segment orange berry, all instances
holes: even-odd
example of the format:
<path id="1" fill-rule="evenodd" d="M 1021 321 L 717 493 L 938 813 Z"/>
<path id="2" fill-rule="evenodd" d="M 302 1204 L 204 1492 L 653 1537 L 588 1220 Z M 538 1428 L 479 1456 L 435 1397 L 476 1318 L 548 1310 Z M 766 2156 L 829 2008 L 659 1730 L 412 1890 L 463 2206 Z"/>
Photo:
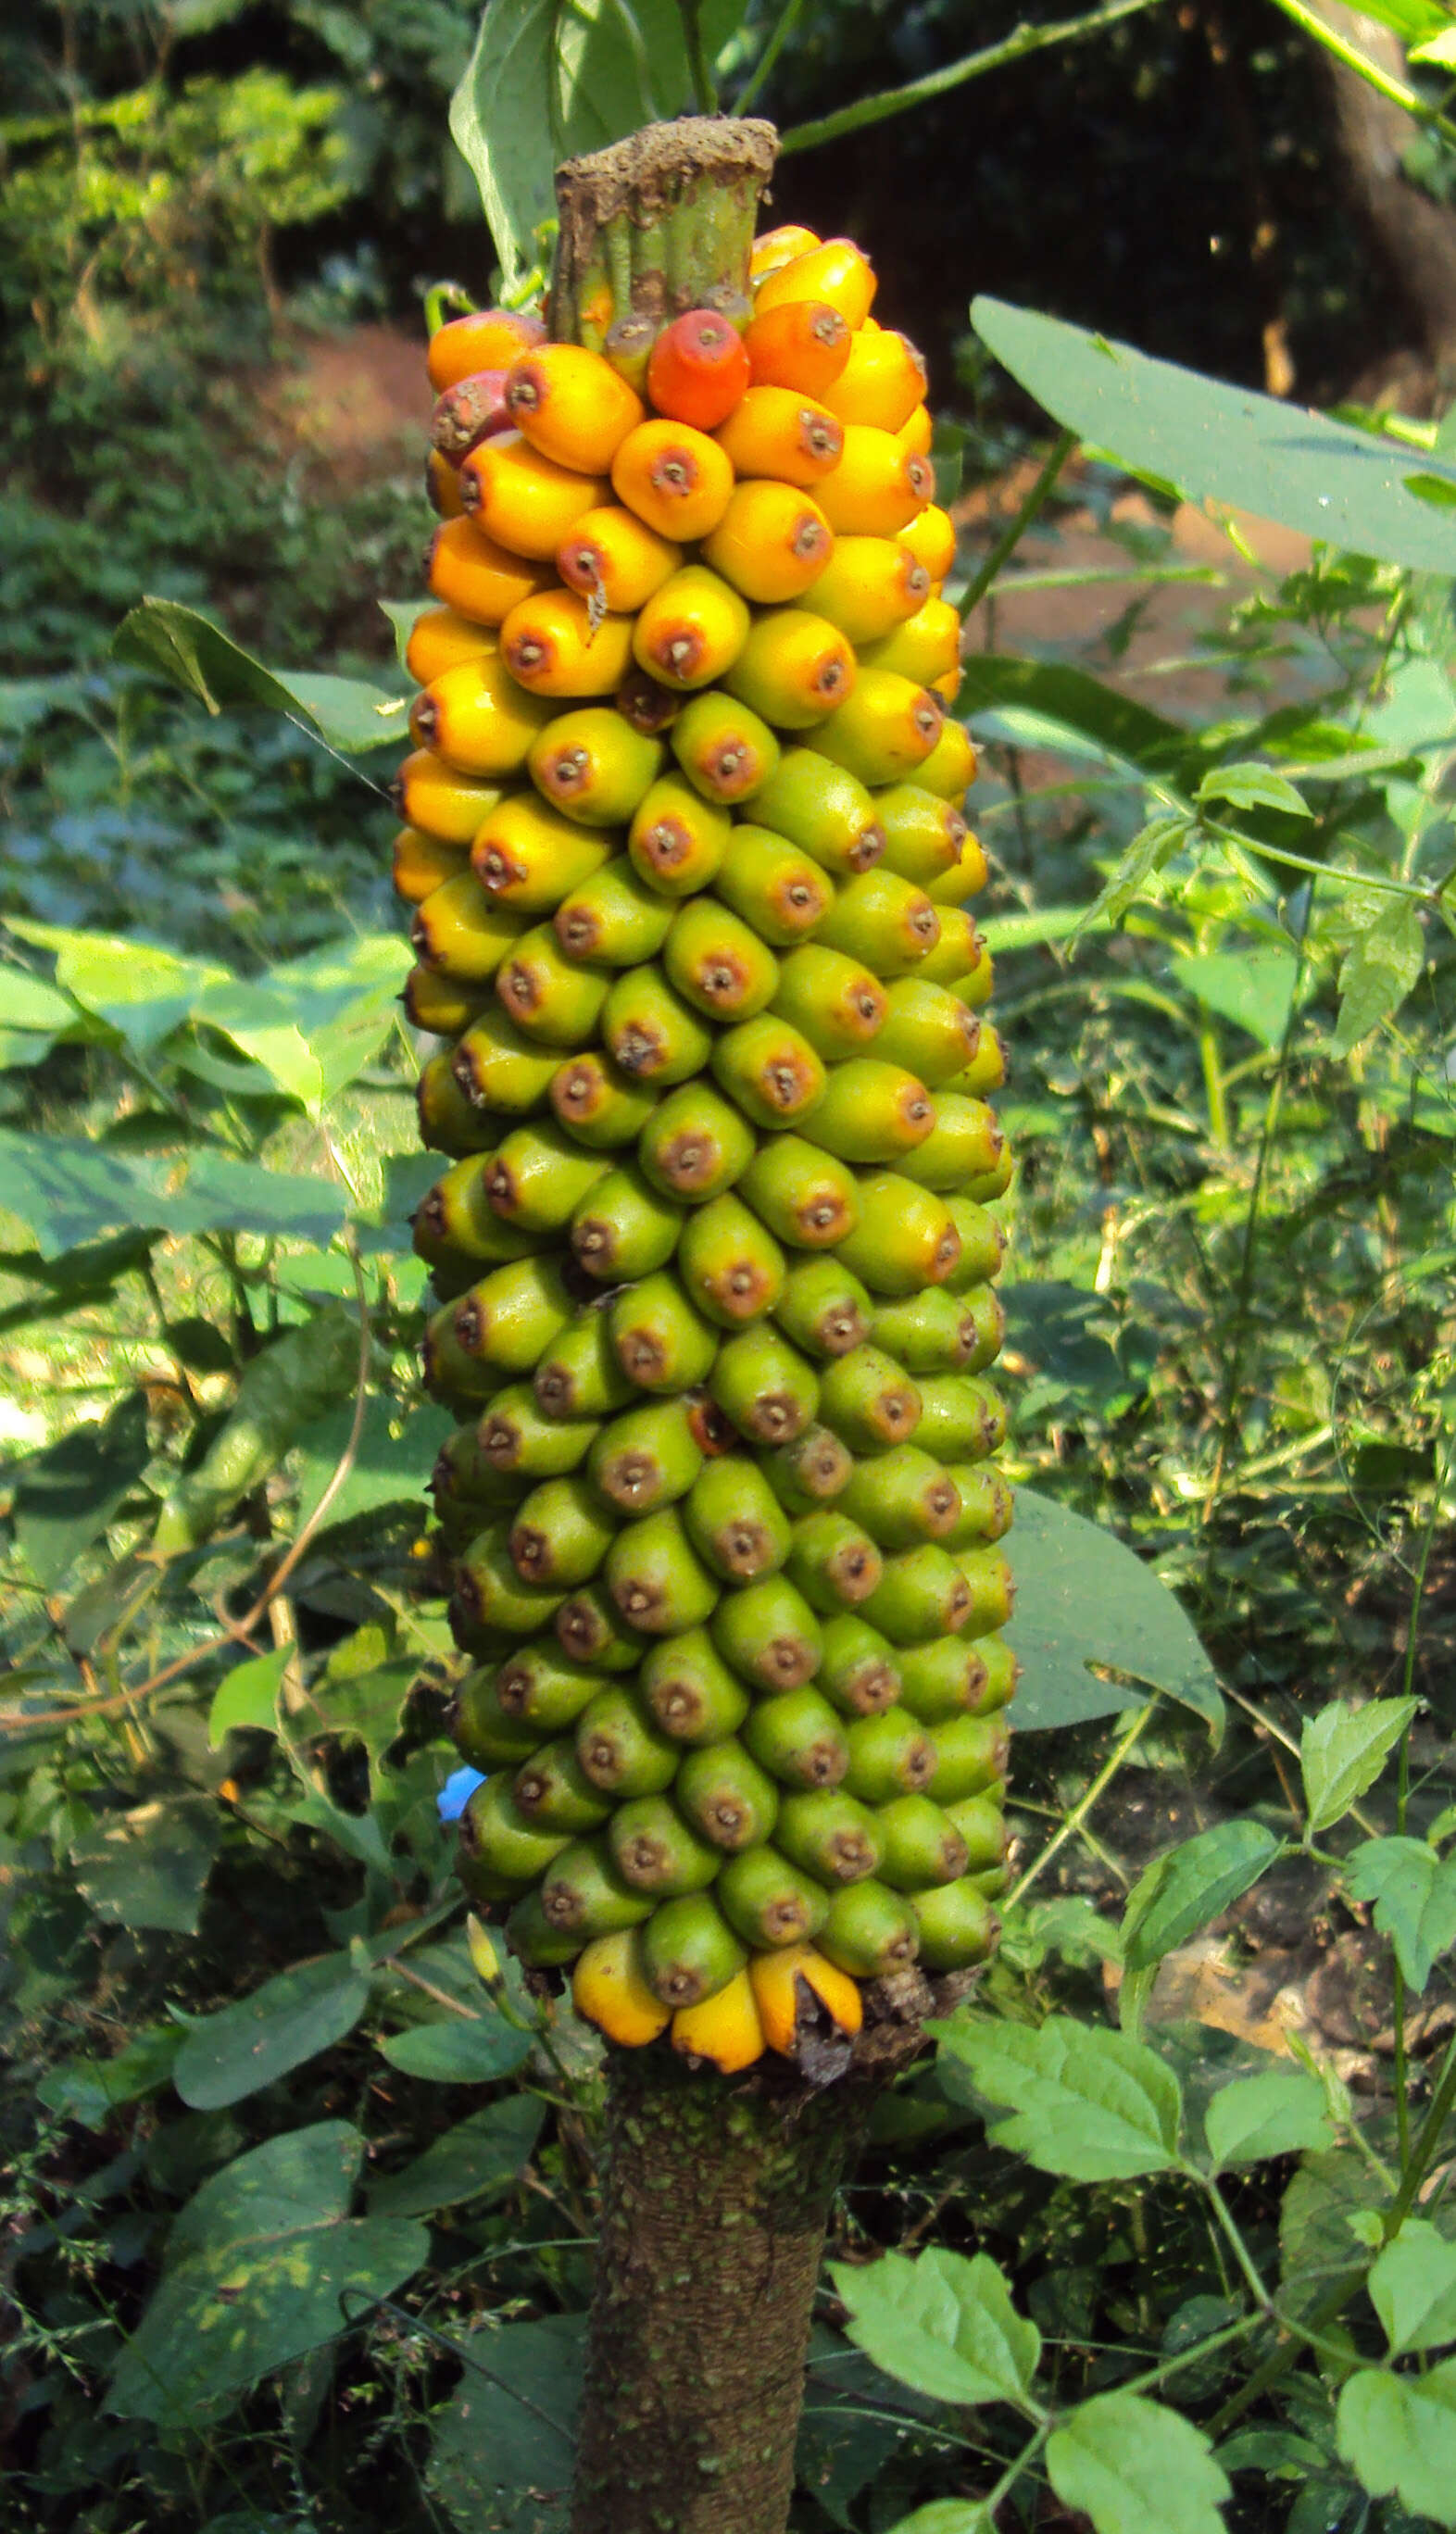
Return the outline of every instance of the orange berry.
<path id="1" fill-rule="evenodd" d="M 624 507 L 607 506 L 585 513 L 556 552 L 556 565 L 563 580 L 585 598 L 598 597 L 611 614 L 635 614 L 682 564 L 682 547 L 646 524 Z"/>
<path id="2" fill-rule="evenodd" d="M 917 455 L 930 456 L 934 436 L 934 422 L 928 406 L 921 402 L 895 434 L 901 446 Z"/>
<path id="3" fill-rule="evenodd" d="M 633 650 L 639 667 L 661 685 L 684 693 L 708 686 L 728 668 L 741 651 L 749 632 L 749 609 L 740 594 L 708 568 L 693 564 L 673 575 L 638 612 L 633 634 Z"/>
<path id="4" fill-rule="evenodd" d="M 401 762 L 391 788 L 394 803 L 410 826 L 445 844 L 467 848 L 481 824 L 501 798 L 499 786 L 471 780 L 454 769 L 430 749 L 417 749 Z"/>
<path id="5" fill-rule="evenodd" d="M 538 452 L 558 464 L 591 475 L 605 474 L 622 440 L 643 417 L 643 405 L 634 390 L 600 354 L 572 343 L 549 343 L 521 357 L 508 373 L 503 397 L 515 425 Z"/>
<path id="6" fill-rule="evenodd" d="M 851 2036 L 862 2028 L 863 2011 L 860 1987 L 854 1978 L 833 1965 L 812 1946 L 803 1944 L 752 1955 L 748 1971 L 767 2045 L 782 2055 L 794 2054 L 799 2007 L 798 1983 L 801 1979 L 840 2030 Z"/>
<path id="7" fill-rule="evenodd" d="M 516 608 L 501 628 L 502 658 L 516 683 L 537 696 L 584 698 L 610 694 L 621 682 L 632 660 L 632 620 L 608 616 L 593 626 L 589 603 L 575 592 L 559 588 L 540 591 Z"/>
<path id="8" fill-rule="evenodd" d="M 425 492 L 431 506 L 442 519 L 448 520 L 461 515 L 463 507 L 457 470 L 438 450 L 432 449 L 427 453 L 425 472 Z"/>
<path id="9" fill-rule="evenodd" d="M 704 538 L 722 517 L 733 490 L 734 467 L 719 444 L 692 427 L 663 418 L 643 422 L 624 439 L 613 461 L 611 479 L 619 499 L 648 526 L 680 543 Z"/>
<path id="10" fill-rule="evenodd" d="M 405 652 L 405 666 L 415 682 L 424 687 L 448 669 L 467 660 L 486 657 L 497 648 L 498 638 L 494 630 L 471 622 L 449 607 L 428 608 L 417 617 L 409 634 Z"/>
<path id="11" fill-rule="evenodd" d="M 922 356 L 903 334 L 888 330 L 873 332 L 859 332 L 853 336 L 847 362 L 832 389 L 824 393 L 824 401 L 845 423 L 870 424 L 892 433 L 898 433 L 925 396 L 927 382 L 926 366 Z"/>
<path id="12" fill-rule="evenodd" d="M 819 499 L 835 533 L 892 537 L 906 526 L 931 500 L 935 486 L 934 471 L 928 459 L 904 450 L 891 433 L 868 424 L 844 424 L 842 452 L 833 473 L 819 486 Z"/>
<path id="13" fill-rule="evenodd" d="M 503 399 L 507 372 L 499 369 L 469 375 L 438 398 L 431 420 L 432 444 L 455 465 L 480 439 L 512 426 Z"/>
<path id="14" fill-rule="evenodd" d="M 868 317 L 878 283 L 869 262 L 849 239 L 832 239 L 811 249 L 778 268 L 764 278 L 756 293 L 756 313 L 761 313 L 790 301 L 811 299 L 827 303 L 841 314 L 851 329 L 859 329 Z"/>
<path id="15" fill-rule="evenodd" d="M 426 571 L 430 593 L 475 624 L 498 627 L 512 608 L 548 581 L 550 575 L 498 544 L 465 516 L 437 529 L 428 552 Z"/>
<path id="16" fill-rule="evenodd" d="M 915 772 L 914 779 L 922 787 L 959 806 L 969 785 L 975 780 L 977 765 L 976 752 L 963 723 L 946 717 L 937 745 Z"/>
<path id="17" fill-rule="evenodd" d="M 686 2056 L 707 2060 L 723 2074 L 734 2074 L 755 2063 L 762 2054 L 766 2041 L 747 1969 L 741 1969 L 714 1995 L 692 2006 L 679 2008 L 672 2017 L 671 2047 Z"/>
<path id="18" fill-rule="evenodd" d="M 798 597 L 815 582 L 832 558 L 835 539 L 818 505 L 800 489 L 760 477 L 737 484 L 721 521 L 702 543 L 703 559 L 749 600 L 758 604 L 778 604 Z"/>
<path id="19" fill-rule="evenodd" d="M 725 316 L 703 307 L 686 311 L 659 334 L 653 344 L 647 368 L 647 396 L 659 414 L 710 433 L 732 412 L 750 384 L 749 357 L 740 334 Z"/>
<path id="20" fill-rule="evenodd" d="M 426 364 L 430 383 L 439 395 L 477 371 L 508 368 L 527 347 L 544 340 L 546 329 L 538 317 L 522 312 L 487 310 L 453 319 L 439 328 L 429 341 Z"/>
<path id="21" fill-rule="evenodd" d="M 946 577 L 954 565 L 956 553 L 956 530 L 949 514 L 934 503 L 930 503 L 899 532 L 901 540 L 924 566 L 934 588 Z"/>
<path id="22" fill-rule="evenodd" d="M 756 239 L 751 252 L 750 281 L 756 284 L 796 258 L 819 246 L 821 242 L 818 234 L 807 227 L 785 223 Z"/>
<path id="23" fill-rule="evenodd" d="M 840 312 L 821 301 L 792 301 L 755 315 L 744 338 L 754 384 L 776 385 L 820 399 L 844 371 L 855 338 Z"/>
<path id="24" fill-rule="evenodd" d="M 928 597 L 920 609 L 881 638 L 867 645 L 861 654 L 866 665 L 886 668 L 944 693 L 946 684 L 958 691 L 961 630 L 958 611 L 944 599 Z"/>
<path id="25" fill-rule="evenodd" d="M 803 489 L 820 483 L 838 464 L 843 445 L 843 425 L 817 400 L 788 389 L 767 385 L 752 387 L 715 438 L 737 476 L 771 478 Z"/>
<path id="26" fill-rule="evenodd" d="M 427 834 L 407 824 L 396 833 L 393 849 L 393 877 L 395 894 L 407 904 L 419 905 L 435 888 L 468 869 L 467 850 Z"/>
<path id="27" fill-rule="evenodd" d="M 517 433 L 510 433 L 479 444 L 461 463 L 460 482 L 463 501 L 475 523 L 510 552 L 533 559 L 549 559 L 578 518 L 600 502 L 608 489 L 604 478 L 581 473 L 545 455 Z"/>
<path id="28" fill-rule="evenodd" d="M 466 660 L 444 672 L 414 700 L 409 719 L 410 734 L 418 746 L 436 751 L 454 769 L 478 777 L 497 778 L 516 772 L 524 765 L 529 749 L 546 715 L 541 703 L 522 691 L 500 652 L 483 659 Z"/>
<path id="29" fill-rule="evenodd" d="M 632 2047 L 647 2045 L 667 2028 L 672 2011 L 659 2002 L 642 1977 L 637 1931 L 630 1930 L 593 1939 L 579 1955 L 572 1975 L 573 2002 L 577 2013 L 620 2046 Z"/>

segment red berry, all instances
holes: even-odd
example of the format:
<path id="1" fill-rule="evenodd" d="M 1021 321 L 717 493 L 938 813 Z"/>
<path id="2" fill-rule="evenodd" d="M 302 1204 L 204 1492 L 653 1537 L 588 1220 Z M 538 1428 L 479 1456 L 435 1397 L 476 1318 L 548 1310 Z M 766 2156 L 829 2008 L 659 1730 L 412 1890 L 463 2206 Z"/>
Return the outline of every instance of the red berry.
<path id="1" fill-rule="evenodd" d="M 751 382 L 750 360 L 740 334 L 724 315 L 702 307 L 683 314 L 656 338 L 648 363 L 646 384 L 649 400 L 660 413 L 705 432 L 715 429 L 736 407 Z"/>

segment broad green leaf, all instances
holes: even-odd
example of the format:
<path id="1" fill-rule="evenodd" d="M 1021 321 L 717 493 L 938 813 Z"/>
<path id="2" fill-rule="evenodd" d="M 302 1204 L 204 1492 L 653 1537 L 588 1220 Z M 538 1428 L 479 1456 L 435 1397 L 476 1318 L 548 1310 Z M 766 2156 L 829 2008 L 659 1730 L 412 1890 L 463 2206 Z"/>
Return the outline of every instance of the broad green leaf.
<path id="1" fill-rule="evenodd" d="M 231 972 L 220 963 L 196 960 L 152 942 L 72 930 L 10 916 L 8 928 L 32 944 L 56 955 L 56 985 L 85 1010 L 101 1018 L 142 1055 L 155 1049 L 188 1015 L 195 1001 L 209 987 L 228 983 Z"/>
<path id="2" fill-rule="evenodd" d="M 196 1934 L 203 1894 L 221 1840 L 222 1820 L 217 1806 L 208 1798 L 179 1798 L 150 1803 L 125 1813 L 108 1816 L 74 1846 L 70 1856 L 78 1887 L 98 1914 L 134 1930 L 152 1929 L 178 1934 Z"/>
<path id="3" fill-rule="evenodd" d="M 1425 1990 L 1435 1961 L 1456 1943 L 1456 1852 L 1442 1859 L 1426 1841 L 1395 1836 L 1362 1842 L 1351 1852 L 1346 1864 L 1347 1885 L 1353 1899 L 1372 1903 L 1375 1926 L 1392 1944 L 1408 1984 L 1418 1993 Z"/>
<path id="4" fill-rule="evenodd" d="M 451 2401 L 436 2417 L 426 2483 L 463 2534 L 565 2534 L 575 2460 L 576 2417 L 581 2397 L 585 2318 L 577 2313 L 505 2324 L 486 2323 L 455 2343 L 465 2372 Z"/>
<path id="5" fill-rule="evenodd" d="M 1226 1909 L 1257 1881 L 1280 1851 L 1281 1841 L 1256 1820 L 1236 1818 L 1193 1837 L 1146 1867 L 1128 1898 L 1122 1923 L 1125 1962 L 1132 1971 L 1148 1968 Z"/>
<path id="6" fill-rule="evenodd" d="M 1410 49 L 1409 60 L 1414 64 L 1439 68 L 1449 73 L 1456 70 L 1456 28 L 1446 25 L 1433 34 Z"/>
<path id="7" fill-rule="evenodd" d="M 296 1649 L 287 1642 L 265 1655 L 242 1661 L 227 1673 L 213 1697 L 209 1716 L 209 1747 L 218 1749 L 230 1730 L 247 1729 L 276 1730 L 276 1702 L 282 1679 Z"/>
<path id="8" fill-rule="evenodd" d="M 1180 1603 L 1148 1567 L 1108 1531 L 1032 1490 L 1018 1486 L 1014 1502 L 1018 1611 L 1006 1634 L 1024 1669 L 1015 1709 L 1018 1730 L 1039 1730 L 1077 1722 L 1141 1705 L 1143 1691 L 1097 1677 L 1090 1665 L 1106 1666 L 1194 1709 L 1221 1737 L 1224 1705 L 1211 1664 Z"/>
<path id="9" fill-rule="evenodd" d="M 972 304 L 972 321 L 994 354 L 1060 423 L 1119 457 L 1132 471 L 1171 481 L 1192 500 L 1210 498 L 1304 532 L 1327 545 L 1447 576 L 1456 573 L 1456 520 L 1413 496 L 1405 479 L 1420 470 L 1456 488 L 1456 471 L 1425 457 L 1418 471 L 1408 451 L 1301 407 L 1202 376 L 1069 325 L 983 295 Z"/>
<path id="10" fill-rule="evenodd" d="M 482 2008 L 473 2015 L 414 2025 L 380 2041 L 381 2054 L 401 2073 L 431 2082 L 454 2083 L 483 2082 L 510 2075 L 524 2062 L 532 2045 L 530 2033 L 520 2031 L 493 2010 Z"/>
<path id="11" fill-rule="evenodd" d="M 152 1543 L 157 1554 L 172 1555 L 195 1546 L 210 1536 L 239 1502 L 277 1470 L 295 1442 L 344 1395 L 358 1385 L 360 1330 L 349 1310 L 333 1302 L 304 1324 L 287 1331 L 245 1368 L 233 1408 L 198 1467 L 184 1475 L 173 1487 L 159 1513 Z"/>
<path id="12" fill-rule="evenodd" d="M 1316 1834 L 1342 1819 L 1380 1776 L 1388 1756 L 1416 1715 L 1419 1702 L 1412 1699 L 1384 1699 L 1358 1708 L 1339 1701 L 1332 1702 L 1304 1727 L 1301 1744 L 1301 1765 L 1310 1832 Z"/>
<path id="13" fill-rule="evenodd" d="M 238 2158 L 202 2187 L 174 2224 L 161 2282 L 114 2369 L 106 2407 L 180 2433 L 222 2413 L 247 2386 L 329 2342 L 361 2319 L 379 2298 L 392 2294 L 426 2259 L 430 2239 L 424 2226 L 403 2217 L 351 2219 L 346 2214 L 363 2155 L 364 2139 L 345 2122 L 330 2121 L 271 2140 Z"/>
<path id="14" fill-rule="evenodd" d="M 266 983 L 286 1004 L 318 1063 L 324 1100 L 331 1099 L 369 1063 L 397 1018 L 397 999 L 412 959 L 407 944 L 397 933 L 358 935 L 323 946 L 299 960 L 272 968 Z"/>
<path id="15" fill-rule="evenodd" d="M 897 2521 L 889 2534 L 996 2534 L 995 2522 L 986 2510 L 970 2501 L 952 2499 L 934 2502 Z"/>
<path id="16" fill-rule="evenodd" d="M 1394 1015 L 1420 978 L 1426 957 L 1425 938 L 1419 915 L 1409 900 L 1397 899 L 1388 904 L 1348 955 L 1341 974 L 1342 1000 L 1329 1051 L 1336 1057 L 1345 1057 L 1381 1023 Z"/>
<path id="17" fill-rule="evenodd" d="M 0 1027 L 23 1033 L 33 1032 L 53 1036 L 73 1028 L 79 1018 L 75 1003 L 54 986 L 25 970 L 9 966 L 0 966 Z"/>
<path id="18" fill-rule="evenodd" d="M 1365 2369 L 1350 2377 L 1341 2389 L 1336 2416 L 1337 2450 L 1367 2492 L 1378 2498 L 1394 2493 L 1406 2508 L 1444 2527 L 1456 2526 L 1456 2360 L 1446 2360 L 1420 2377 Z"/>
<path id="19" fill-rule="evenodd" d="M 1007 736 L 1004 727 L 992 732 L 988 722 L 1009 710 L 1018 717 L 1009 734 L 1028 744 L 1083 755 L 1118 768 L 1170 770 L 1190 749 L 1189 735 L 1182 726 L 1072 665 L 975 651 L 965 660 L 956 710 L 983 736 Z"/>
<path id="20" fill-rule="evenodd" d="M 1316 2078 L 1304 2071 L 1277 2069 L 1228 2082 L 1213 2095 L 1204 2116 L 1205 2135 L 1215 2170 L 1296 2152 L 1319 2150 L 1331 2146 L 1334 2135 L 1322 2085 Z"/>
<path id="21" fill-rule="evenodd" d="M 1385 2331 L 1392 2355 L 1426 2351 L 1456 2342 L 1456 2244 L 1446 2241 L 1429 2222 L 1407 2217 L 1390 2243 L 1379 2253 L 1367 2279 L 1368 2294 Z"/>
<path id="22" fill-rule="evenodd" d="M 1351 2224 L 1384 2205 L 1385 2196 L 1379 2177 L 1355 2148 L 1336 2148 L 1308 2156 L 1286 2187 L 1280 2210 L 1281 2296 L 1293 2311 L 1304 2312 L 1319 2304 L 1339 2286 L 1347 2291 L 1358 2282 L 1367 2264 Z"/>
<path id="23" fill-rule="evenodd" d="M 1313 814 L 1293 782 L 1267 765 L 1253 760 L 1212 768 L 1202 779 L 1196 796 L 1199 808 L 1222 803 L 1239 810 L 1266 808 L 1304 819 Z"/>
<path id="24" fill-rule="evenodd" d="M 16 1476 L 13 1517 L 16 1538 L 36 1581 L 49 1593 L 61 1583 L 83 1551 L 101 1536 L 146 1470 L 150 1459 L 145 1399 L 139 1391 L 126 1398 L 103 1422 L 81 1425 L 23 1464 Z"/>
<path id="25" fill-rule="evenodd" d="M 96 1142 L 55 1135 L 25 1135 L 0 1126 L 0 1208 L 30 1226 L 44 1256 L 71 1250 L 120 1227 L 181 1235 L 207 1231 L 243 1231 L 291 1236 L 327 1243 L 343 1225 L 344 1197 L 331 1182 L 277 1173 L 207 1148 L 196 1154 L 185 1176 L 179 1178 L 176 1158 L 130 1154 Z"/>
<path id="26" fill-rule="evenodd" d="M 195 696 L 214 715 L 226 708 L 258 707 L 279 712 L 311 736 L 351 754 L 401 743 L 407 699 L 360 681 L 268 669 L 200 612 L 172 600 L 148 597 L 130 611 L 113 637 L 112 652 L 121 661 L 161 677 Z"/>
<path id="27" fill-rule="evenodd" d="M 829 2273 L 849 2313 L 848 2335 L 885 2373 L 921 2392 L 953 2404 L 1003 2402 L 1025 2409 L 1040 2354 L 1041 2336 L 1035 2324 L 1015 2314 L 1005 2276 L 988 2255 L 966 2258 L 950 2250 L 933 2249 L 912 2260 L 892 2252 L 868 2266 L 832 2262 Z"/>
<path id="28" fill-rule="evenodd" d="M 46 2071 L 35 2087 L 37 2100 L 60 2118 L 76 2120 L 93 2131 L 104 2127 L 116 2109 L 155 2091 L 168 2082 L 183 2036 L 176 2024 L 157 2024 L 138 2030 L 120 2052 L 105 2060 L 81 2057 L 63 2061 Z"/>
<path id="29" fill-rule="evenodd" d="M 1122 2033 L 1057 2015 L 1035 2028 L 962 2013 L 930 2028 L 940 2036 L 941 2060 L 967 2072 L 976 2092 L 1013 2112 L 989 2132 L 994 2140 L 1045 2170 L 1082 2181 L 1109 2180 L 1167 2170 L 1178 2162 L 1183 2096 L 1176 2076 L 1153 2051 Z"/>
<path id="30" fill-rule="evenodd" d="M 369 1982 L 341 1952 L 270 1978 L 246 1998 L 190 2025 L 175 2070 L 176 2088 L 184 2101 L 197 2110 L 216 2109 L 241 2101 L 342 2039 L 356 2025 L 368 2000 Z"/>
<path id="31" fill-rule="evenodd" d="M 399 2172 L 379 2177 L 369 2187 L 367 2202 L 371 2215 L 420 2216 L 464 2202 L 498 2198 L 512 2189 L 530 2156 L 544 2119 L 545 2105 L 532 2094 L 522 2093 L 507 2096 L 455 2126 Z"/>
<path id="32" fill-rule="evenodd" d="M 1055 2492 L 1068 2508 L 1084 2510 L 1098 2534 L 1225 2534 L 1220 2507 L 1233 2495 L 1227 2477 L 1212 2457 L 1208 2439 L 1185 2418 L 1164 2405 L 1126 2392 L 1102 2393 L 1078 2405 L 1053 2433 L 1047 2447 L 1047 2468 Z"/>
<path id="33" fill-rule="evenodd" d="M 1208 1010 L 1244 1029 L 1268 1049 L 1278 1048 L 1285 1037 L 1299 974 L 1299 963 L 1294 952 L 1271 943 L 1231 952 L 1177 955 L 1169 973 L 1176 984 L 1187 989 Z"/>
<path id="34" fill-rule="evenodd" d="M 455 1423 L 447 1412 L 426 1402 L 405 1406 L 378 1393 L 370 1398 L 355 1460 L 325 1520 L 331 1530 L 393 1506 L 410 1505 L 424 1518 L 426 1482 L 436 1456 Z M 300 1476 L 299 1524 L 310 1518 L 336 1470 L 352 1424 L 352 1408 L 346 1405 L 311 1426 L 297 1447 Z"/>
<path id="35" fill-rule="evenodd" d="M 322 1097 L 322 1073 L 318 1058 L 300 1029 L 296 1014 L 284 996 L 261 982 L 232 980 L 198 998 L 192 1017 L 222 1034 L 248 1057 L 267 1071 L 282 1092 L 316 1115 Z"/>

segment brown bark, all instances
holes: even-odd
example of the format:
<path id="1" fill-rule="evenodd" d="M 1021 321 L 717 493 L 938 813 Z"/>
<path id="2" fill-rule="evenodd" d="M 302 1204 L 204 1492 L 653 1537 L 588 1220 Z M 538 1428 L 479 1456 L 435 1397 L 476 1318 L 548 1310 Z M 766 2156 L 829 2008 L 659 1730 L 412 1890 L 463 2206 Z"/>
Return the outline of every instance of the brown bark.
<path id="1" fill-rule="evenodd" d="M 1456 211 L 1430 198 L 1405 176 L 1401 160 L 1420 130 L 1409 115 L 1357 73 L 1326 57 L 1339 141 L 1351 191 L 1377 251 L 1416 322 L 1434 372 L 1438 401 L 1444 405 L 1456 391 Z M 1383 69 L 1404 81 L 1408 75 L 1400 41 L 1388 29 L 1338 0 L 1312 0 L 1325 23 Z"/>

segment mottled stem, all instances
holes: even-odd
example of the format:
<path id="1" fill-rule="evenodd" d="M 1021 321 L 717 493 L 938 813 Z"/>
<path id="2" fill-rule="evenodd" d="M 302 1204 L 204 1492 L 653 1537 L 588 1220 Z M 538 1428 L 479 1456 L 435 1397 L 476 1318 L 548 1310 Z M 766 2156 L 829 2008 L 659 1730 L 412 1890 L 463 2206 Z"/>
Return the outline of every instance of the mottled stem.
<path id="1" fill-rule="evenodd" d="M 744 291 L 757 213 L 777 154 L 777 135 L 769 122 L 692 115 L 649 127 L 605 150 L 565 162 L 555 178 L 561 224 L 549 302 L 552 335 L 600 349 L 611 327 L 631 315 L 661 325 L 700 302 L 711 287 Z"/>

